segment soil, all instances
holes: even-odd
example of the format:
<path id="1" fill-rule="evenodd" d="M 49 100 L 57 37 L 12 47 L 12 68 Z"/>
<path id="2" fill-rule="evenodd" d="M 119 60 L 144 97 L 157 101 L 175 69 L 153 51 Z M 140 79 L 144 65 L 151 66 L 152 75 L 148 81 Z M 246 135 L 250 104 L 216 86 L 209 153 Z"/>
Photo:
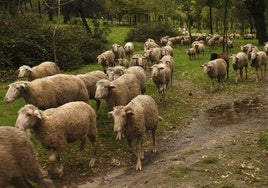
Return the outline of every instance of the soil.
<path id="1" fill-rule="evenodd" d="M 248 187 L 268 187 L 268 149 L 260 146 L 261 141 L 268 133 L 268 84 L 263 84 L 263 86 L 252 91 L 229 95 L 223 95 L 221 91 L 209 92 L 195 86 L 190 81 L 180 81 L 175 84 L 190 94 L 199 96 L 193 100 L 188 100 L 191 104 L 195 103 L 197 107 L 196 111 L 190 116 L 182 121 L 183 123 L 169 130 L 158 135 L 157 153 L 152 153 L 151 139 L 150 134 L 147 135 L 148 139 L 145 143 L 145 156 L 142 165 L 142 171 L 135 171 L 135 158 L 128 154 L 126 158 L 115 158 L 114 165 L 107 166 L 100 170 L 92 177 L 76 183 L 70 182 L 59 185 L 62 187 L 77 187 L 81 188 L 98 187 L 104 188 L 143 187 L 155 187 L 159 188 L 172 187 L 190 188 L 203 187 L 237 187 L 241 188 Z"/>

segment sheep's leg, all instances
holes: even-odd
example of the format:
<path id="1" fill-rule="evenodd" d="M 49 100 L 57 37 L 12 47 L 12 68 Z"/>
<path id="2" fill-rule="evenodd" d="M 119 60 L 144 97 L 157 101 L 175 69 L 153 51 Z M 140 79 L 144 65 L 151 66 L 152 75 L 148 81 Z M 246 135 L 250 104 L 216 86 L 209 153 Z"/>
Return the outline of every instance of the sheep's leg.
<path id="1" fill-rule="evenodd" d="M 245 67 L 245 68 L 246 80 L 248 77 L 248 72 L 247 74 L 248 70 L 247 72 L 247 67 Z M 242 70 L 241 71 L 242 73 Z"/>
<path id="2" fill-rule="evenodd" d="M 22 177 L 18 177 L 11 181 L 12 185 L 14 185 L 15 187 L 26 188 L 34 188 L 34 186 L 28 181 Z"/>
<path id="3" fill-rule="evenodd" d="M 156 145 L 155 134 L 155 130 L 152 130 L 151 133 L 152 133 L 153 145 L 153 152 L 156 153 L 157 152 Z"/>
<path id="4" fill-rule="evenodd" d="M 242 79 L 243 75 L 243 69 L 238 70 L 240 71 L 240 79 Z M 246 70 L 246 69 L 245 68 L 245 70 Z"/>
<path id="5" fill-rule="evenodd" d="M 211 84 L 210 91 L 213 91 L 214 89 L 214 81 L 215 83 L 214 79 L 211 79 Z"/>
<path id="6" fill-rule="evenodd" d="M 96 111 L 98 112 L 100 107 L 101 101 L 97 99 L 95 99 L 96 103 Z"/>
<path id="7" fill-rule="evenodd" d="M 93 148 L 92 149 L 92 154 L 91 159 L 89 163 L 89 166 L 92 167 L 95 165 L 97 150 L 97 149 L 99 145 L 95 135 L 88 135 L 88 137 L 91 143 Z"/>
<path id="8" fill-rule="evenodd" d="M 80 139 L 80 143 L 81 141 L 80 146 L 80 152 L 83 152 L 85 147 L 86 141 L 86 137 L 84 137 Z"/>
<path id="9" fill-rule="evenodd" d="M 236 69 L 235 74 L 235 82 L 237 85 L 238 81 L 238 73 Z"/>
<path id="10" fill-rule="evenodd" d="M 49 160 L 51 162 L 55 162 L 57 159 L 57 161 L 59 165 L 58 167 L 54 168 L 55 173 L 56 173 L 61 177 L 63 174 L 63 165 L 61 164 L 61 160 L 60 155 L 61 149 L 54 149 L 54 152 L 50 155 Z"/>
<path id="11" fill-rule="evenodd" d="M 137 156 L 132 146 L 132 140 L 128 138 L 127 137 L 128 151 L 133 155 L 135 156 L 133 157 L 137 157 Z"/>
<path id="12" fill-rule="evenodd" d="M 136 170 L 141 170 L 142 168 L 141 157 L 142 159 L 142 141 L 143 143 L 142 135 L 139 135 L 137 139 L 138 146 L 137 155 L 137 159 Z"/>

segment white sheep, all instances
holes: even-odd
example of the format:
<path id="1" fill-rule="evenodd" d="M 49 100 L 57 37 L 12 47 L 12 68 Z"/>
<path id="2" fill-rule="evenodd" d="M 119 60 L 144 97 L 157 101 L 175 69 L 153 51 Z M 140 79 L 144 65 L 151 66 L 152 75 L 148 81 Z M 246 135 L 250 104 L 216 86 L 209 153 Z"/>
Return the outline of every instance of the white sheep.
<path id="1" fill-rule="evenodd" d="M 166 55 L 164 56 L 160 59 L 161 64 L 162 63 L 167 64 L 170 69 L 171 73 L 171 77 L 170 84 L 172 85 L 173 78 L 174 68 L 174 60 L 172 56 L 170 55 Z"/>
<path id="2" fill-rule="evenodd" d="M 153 48 L 150 48 L 152 49 L 146 50 L 144 52 L 144 57 L 146 57 L 149 62 L 150 60 L 151 64 L 159 63 L 160 60 L 162 56 L 161 53 L 161 48 L 157 47 Z"/>
<path id="3" fill-rule="evenodd" d="M 26 77 L 28 81 L 31 81 L 38 78 L 41 78 L 57 74 L 61 71 L 60 70 L 56 63 L 50 61 L 46 61 L 41 63 L 40 64 L 33 67 L 27 66 L 29 65 L 24 65 L 20 67 L 19 66 L 18 73 L 18 78 Z"/>
<path id="4" fill-rule="evenodd" d="M 6 94 L 4 98 L 5 102 L 8 103 L 12 102 L 18 98 L 23 98 L 27 104 L 32 104 L 36 106 L 41 109 L 45 109 L 59 106 L 68 102 L 75 101 L 80 101 L 89 102 L 89 97 L 86 86 L 82 80 L 74 75 L 60 74 L 34 80 L 30 82 L 28 81 L 18 81 L 11 84 L 7 86 L 7 90 Z"/>
<path id="5" fill-rule="evenodd" d="M 110 50 L 108 50 L 104 52 L 97 56 L 98 65 L 99 64 L 101 64 L 103 68 L 104 73 L 106 73 L 106 70 L 108 66 L 115 66 L 115 54 Z"/>
<path id="6" fill-rule="evenodd" d="M 247 80 L 247 76 L 248 60 L 248 55 L 246 53 L 242 52 L 238 52 L 237 54 L 233 54 L 230 58 L 232 58 L 232 62 L 234 71 L 235 71 L 235 82 L 236 84 L 238 80 L 237 76 L 238 78 L 238 71 L 237 73 L 238 69 L 240 73 L 240 79 L 242 79 L 243 73 L 243 69 L 245 69 L 246 78 Z"/>
<path id="7" fill-rule="evenodd" d="M 122 58 L 118 59 L 118 65 L 124 66 L 124 67 L 128 68 L 130 63 L 131 62 L 127 59 L 125 58 Z"/>
<path id="8" fill-rule="evenodd" d="M 87 89 L 89 97 L 89 99 L 93 99 L 95 100 L 97 105 L 96 106 L 96 111 L 98 111 L 100 106 L 100 101 L 99 99 L 95 99 L 96 85 L 97 81 L 99 81 L 101 79 L 106 79 L 108 78 L 106 74 L 102 71 L 98 70 L 94 71 L 93 71 L 85 73 L 86 74 L 81 74 L 77 75 L 84 83 Z"/>
<path id="9" fill-rule="evenodd" d="M 214 89 L 214 85 L 215 79 L 220 83 L 222 88 L 224 87 L 224 78 L 226 77 L 227 69 L 227 65 L 224 59 L 219 58 L 214 60 L 213 60 L 203 64 L 201 67 L 203 67 L 204 72 L 211 80 L 211 86 L 210 90 L 213 91 Z"/>
<path id="10" fill-rule="evenodd" d="M 53 151 L 49 158 L 49 162 L 54 162 L 57 160 L 59 166 L 55 168 L 55 172 L 60 176 L 64 175 L 63 174 L 63 165 L 61 164 L 61 160 L 60 153 L 65 150 L 68 144 L 79 140 L 81 140 L 80 151 L 83 151 L 86 143 L 86 139 L 88 138 L 92 145 L 92 157 L 89 163 L 89 167 L 93 167 L 95 163 L 95 157 L 98 145 L 96 136 L 97 132 L 96 121 L 96 114 L 94 110 L 91 106 L 86 103 L 81 101 L 67 103 L 57 108 L 51 108 L 44 111 L 40 110 L 35 106 L 31 104 L 27 104 L 18 111 L 18 117 L 16 121 L 15 127 L 20 130 L 24 131 L 28 129 L 32 129 L 34 135 L 46 149 L 52 149 Z"/>
<path id="11" fill-rule="evenodd" d="M 119 61 L 117 60 L 125 57 L 125 52 L 124 47 L 120 45 L 115 43 L 115 45 L 114 43 L 111 47 L 111 49 L 115 56 L 115 61 Z"/>
<path id="12" fill-rule="evenodd" d="M 12 185 L 15 187 L 34 187 L 31 182 L 38 183 L 44 187 L 49 188 L 53 188 L 55 187 L 51 179 L 46 175 L 44 171 L 41 167 L 38 161 L 37 154 L 31 141 L 26 133 L 17 129 L 13 127 L 7 126 L 0 126 L 0 167 L 1 165 L 0 172 L 0 187 L 3 188 L 8 187 Z"/>
<path id="13" fill-rule="evenodd" d="M 111 81 L 115 80 L 115 79 L 124 74 L 124 69 L 125 71 L 126 67 L 119 65 L 118 65 L 114 67 L 108 67 L 107 71 L 106 75 L 107 73 L 107 78 Z"/>
<path id="14" fill-rule="evenodd" d="M 192 43 L 192 47 L 196 49 L 196 54 L 198 57 L 201 53 L 204 57 L 205 47 L 205 46 L 202 42 L 198 41 L 196 41 Z"/>
<path id="15" fill-rule="evenodd" d="M 189 57 L 189 60 L 191 60 L 196 57 L 196 49 L 194 48 L 189 48 L 184 51 L 186 51 L 186 55 L 187 53 Z"/>
<path id="16" fill-rule="evenodd" d="M 146 40 L 144 44 L 144 51 L 149 50 L 152 48 L 157 48 L 155 47 L 159 48 L 159 45 L 156 43 L 154 39 L 149 38 L 149 39 Z"/>
<path id="17" fill-rule="evenodd" d="M 265 42 L 264 44 L 264 48 L 263 49 L 268 56 L 268 42 Z"/>
<path id="18" fill-rule="evenodd" d="M 141 54 L 136 54 L 132 56 L 130 60 L 129 67 L 132 66 L 141 66 L 146 72 L 148 64 L 147 59 L 146 57 Z"/>
<path id="19" fill-rule="evenodd" d="M 156 141 L 155 137 L 160 117 L 158 112 L 158 108 L 156 103 L 152 97 L 147 95 L 139 95 L 131 100 L 127 105 L 123 106 L 117 106 L 113 108 L 113 111 L 108 112 L 108 116 L 113 116 L 114 122 L 114 130 L 117 134 L 117 139 L 121 140 L 121 134 L 124 134 L 126 136 L 129 149 L 129 151 L 133 153 L 137 157 L 136 170 L 142 170 L 142 164 L 141 160 L 144 158 L 143 141 L 143 137 L 147 131 L 152 131 L 153 148 L 153 152 L 156 152 Z M 137 150 L 135 151 L 131 145 L 134 140 L 137 145 Z"/>
<path id="20" fill-rule="evenodd" d="M 153 81 L 157 88 L 158 92 L 160 96 L 160 101 L 164 100 L 162 99 L 166 100 L 166 91 L 168 90 L 171 80 L 171 72 L 170 68 L 167 64 L 163 63 L 158 63 L 160 64 L 155 64 L 152 66 L 151 67 L 151 76 Z"/>
<path id="21" fill-rule="evenodd" d="M 174 51 L 172 47 L 167 45 L 168 46 L 161 47 L 161 55 L 162 57 L 166 55 L 170 55 L 173 56 L 174 55 Z"/>
<path id="22" fill-rule="evenodd" d="M 95 98 L 100 99 L 104 99 L 106 102 L 106 106 L 108 110 L 112 110 L 113 106 L 122 105 L 126 105 L 128 102 L 141 93 L 140 83 L 136 76 L 132 74 L 124 74 L 117 79 L 113 81 L 107 80 L 108 79 L 103 79 L 99 80 L 96 84 L 97 90 L 96 88 Z"/>
<path id="23" fill-rule="evenodd" d="M 133 42 L 127 42 L 124 46 L 125 54 L 128 59 L 130 59 L 130 58 L 133 54 L 135 49 L 134 44 Z"/>
<path id="24" fill-rule="evenodd" d="M 264 75 L 266 71 L 267 61 L 267 54 L 263 51 L 257 51 L 259 52 L 252 51 L 251 54 L 251 59 L 252 63 L 251 66 L 255 68 L 256 79 L 257 83 L 260 79 L 260 77 L 258 72 L 260 69 L 261 74 L 261 78 L 263 79 L 265 75 Z"/>

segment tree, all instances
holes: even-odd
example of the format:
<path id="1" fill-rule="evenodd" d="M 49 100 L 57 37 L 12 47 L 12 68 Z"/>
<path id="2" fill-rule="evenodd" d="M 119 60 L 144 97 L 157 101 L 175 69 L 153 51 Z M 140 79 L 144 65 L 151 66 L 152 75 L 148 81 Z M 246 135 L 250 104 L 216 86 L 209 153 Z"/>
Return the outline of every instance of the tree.
<path id="1" fill-rule="evenodd" d="M 265 15 L 264 17 L 265 7 L 265 0 L 245 0 L 245 4 L 252 16 L 254 21 L 254 25 L 256 30 L 256 36 L 258 40 L 258 43 L 261 45 L 268 40 L 266 28 Z"/>

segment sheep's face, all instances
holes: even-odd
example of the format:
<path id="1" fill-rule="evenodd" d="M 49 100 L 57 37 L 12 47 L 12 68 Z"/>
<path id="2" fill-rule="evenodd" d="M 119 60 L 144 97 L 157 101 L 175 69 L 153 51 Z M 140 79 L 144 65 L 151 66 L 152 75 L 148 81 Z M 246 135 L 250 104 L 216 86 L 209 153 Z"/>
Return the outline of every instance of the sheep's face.
<path id="1" fill-rule="evenodd" d="M 27 129 L 29 129 L 33 127 L 40 118 L 41 120 L 41 115 L 37 107 L 36 107 L 32 105 L 28 104 L 21 108 L 18 113 L 18 117 L 16 121 L 15 127 L 23 131 Z"/>
<path id="2" fill-rule="evenodd" d="M 112 51 L 114 52 L 118 52 L 119 50 L 120 45 L 116 44 L 113 44 L 112 47 Z"/>
<path id="3" fill-rule="evenodd" d="M 96 84 L 96 88 L 95 97 L 97 99 L 103 99 L 107 97 L 108 96 L 111 83 L 110 81 L 105 79 L 103 79 L 99 80 Z"/>
<path id="4" fill-rule="evenodd" d="M 25 77 L 29 76 L 32 71 L 32 69 L 28 66 L 25 65 L 21 66 L 18 70 L 18 78 Z"/>
<path id="5" fill-rule="evenodd" d="M 109 112 L 109 114 L 113 116 L 114 122 L 114 132 L 118 133 L 117 134 L 117 139 L 121 140 L 121 136 L 123 129 L 125 126 L 127 122 L 127 112 L 124 108 L 124 106 L 115 106 L 114 108 L 113 106 L 113 111 Z"/>
<path id="6" fill-rule="evenodd" d="M 4 99 L 5 102 L 8 103 L 12 102 L 19 97 L 20 97 L 21 94 L 26 86 L 26 84 L 22 82 L 17 82 L 12 84 L 11 84 L 6 87 L 7 91 L 5 96 Z"/>
<path id="7" fill-rule="evenodd" d="M 105 56 L 101 55 L 100 54 L 97 58 L 98 64 L 102 64 L 106 62 L 106 60 Z"/>

